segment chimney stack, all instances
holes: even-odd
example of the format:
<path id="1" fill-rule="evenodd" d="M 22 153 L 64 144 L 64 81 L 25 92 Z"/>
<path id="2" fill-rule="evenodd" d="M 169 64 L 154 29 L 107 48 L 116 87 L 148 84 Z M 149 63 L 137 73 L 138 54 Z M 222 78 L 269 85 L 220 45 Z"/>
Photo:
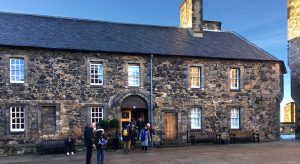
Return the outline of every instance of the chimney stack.
<path id="1" fill-rule="evenodd" d="M 183 28 L 187 28 L 191 30 L 191 34 L 196 37 L 203 37 L 203 0 L 183 0 L 180 7 L 180 27 Z"/>

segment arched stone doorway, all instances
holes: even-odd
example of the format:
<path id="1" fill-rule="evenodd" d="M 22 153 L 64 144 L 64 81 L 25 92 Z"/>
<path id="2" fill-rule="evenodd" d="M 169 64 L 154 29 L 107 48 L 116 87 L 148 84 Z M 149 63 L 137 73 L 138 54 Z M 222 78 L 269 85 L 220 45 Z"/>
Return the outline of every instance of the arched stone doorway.
<path id="1" fill-rule="evenodd" d="M 137 120 L 140 116 L 145 123 L 149 122 L 148 121 L 148 105 L 146 101 L 141 97 L 136 95 L 132 95 L 127 97 L 123 100 L 123 101 L 121 105 L 121 119 L 120 117 L 121 126 L 123 127 L 127 125 L 128 125 L 129 121 L 133 120 Z"/>

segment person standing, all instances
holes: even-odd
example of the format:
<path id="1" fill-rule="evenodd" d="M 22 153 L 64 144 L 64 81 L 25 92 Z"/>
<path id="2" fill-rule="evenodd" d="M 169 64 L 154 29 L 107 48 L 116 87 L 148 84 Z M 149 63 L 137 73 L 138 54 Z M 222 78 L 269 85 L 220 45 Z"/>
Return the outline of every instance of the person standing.
<path id="1" fill-rule="evenodd" d="M 135 148 L 136 141 L 137 135 L 136 128 L 134 124 L 131 124 L 130 128 L 130 132 L 131 144 L 131 149 L 134 150 Z"/>
<path id="2" fill-rule="evenodd" d="M 104 148 L 108 141 L 106 137 L 104 135 L 104 131 L 103 129 L 99 129 L 96 133 L 95 146 L 96 144 L 97 154 L 97 164 L 103 164 L 104 160 Z"/>
<path id="3" fill-rule="evenodd" d="M 70 132 L 69 131 L 68 138 L 66 138 L 64 143 L 65 147 L 66 152 L 67 150 L 67 155 L 74 155 L 75 149 L 75 140 Z"/>
<path id="4" fill-rule="evenodd" d="M 148 141 L 149 145 L 148 144 L 149 147 L 149 151 L 153 146 L 153 141 L 152 143 L 153 140 L 154 130 L 151 124 L 149 123 L 147 123 L 147 127 L 150 134 L 150 140 Z"/>
<path id="5" fill-rule="evenodd" d="M 138 133 L 137 140 L 141 139 L 140 138 L 141 132 L 143 128 L 144 123 L 141 117 L 140 116 L 136 122 L 136 126 L 138 130 Z"/>
<path id="6" fill-rule="evenodd" d="M 151 142 L 150 136 L 150 132 L 146 124 L 145 126 L 141 133 L 141 141 L 142 151 L 146 153 L 147 153 L 147 149 L 149 144 L 149 140 Z"/>
<path id="7" fill-rule="evenodd" d="M 84 141 L 87 153 L 86 154 L 86 164 L 91 164 L 92 152 L 94 144 L 94 137 L 93 130 L 95 129 L 96 125 L 95 123 L 91 123 L 91 124 L 86 126 L 84 132 Z"/>
<path id="8" fill-rule="evenodd" d="M 122 130 L 122 137 L 124 144 L 124 153 L 130 153 L 131 138 L 130 137 L 130 127 L 126 126 L 124 126 Z"/>

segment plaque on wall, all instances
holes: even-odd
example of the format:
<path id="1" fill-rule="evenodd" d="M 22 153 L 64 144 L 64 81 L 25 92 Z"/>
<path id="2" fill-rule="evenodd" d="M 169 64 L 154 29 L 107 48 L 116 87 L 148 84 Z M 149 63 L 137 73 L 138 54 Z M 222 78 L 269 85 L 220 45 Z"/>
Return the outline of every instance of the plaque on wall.
<path id="1" fill-rule="evenodd" d="M 129 120 L 129 112 L 122 112 L 122 119 L 124 119 L 128 118 Z"/>

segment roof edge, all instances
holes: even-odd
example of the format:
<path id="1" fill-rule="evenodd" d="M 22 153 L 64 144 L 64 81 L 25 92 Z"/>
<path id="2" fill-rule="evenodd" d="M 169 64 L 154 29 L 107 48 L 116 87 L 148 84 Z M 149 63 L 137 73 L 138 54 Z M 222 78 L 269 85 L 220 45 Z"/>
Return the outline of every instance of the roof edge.
<path id="1" fill-rule="evenodd" d="M 265 50 L 259 47 L 244 37 L 237 33 L 233 31 L 229 31 L 229 33 L 231 33 L 235 35 L 241 39 L 245 41 L 251 45 L 264 53 L 272 58 L 276 59 L 274 60 L 282 61 Z"/>

